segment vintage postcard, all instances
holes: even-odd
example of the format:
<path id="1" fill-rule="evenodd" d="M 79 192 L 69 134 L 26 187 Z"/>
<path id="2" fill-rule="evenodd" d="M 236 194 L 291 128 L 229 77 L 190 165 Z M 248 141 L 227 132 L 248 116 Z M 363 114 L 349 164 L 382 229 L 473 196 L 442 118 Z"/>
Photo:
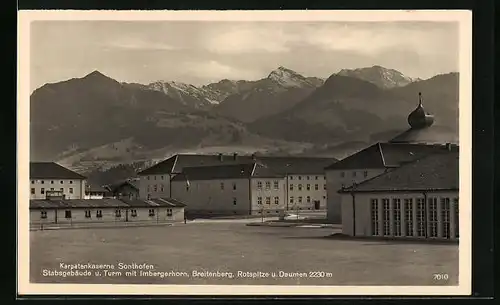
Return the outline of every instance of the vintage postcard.
<path id="1" fill-rule="evenodd" d="M 466 295 L 471 293 L 471 128 L 472 14 L 468 11 L 19 11 L 18 150 L 18 294 L 263 295 Z"/>

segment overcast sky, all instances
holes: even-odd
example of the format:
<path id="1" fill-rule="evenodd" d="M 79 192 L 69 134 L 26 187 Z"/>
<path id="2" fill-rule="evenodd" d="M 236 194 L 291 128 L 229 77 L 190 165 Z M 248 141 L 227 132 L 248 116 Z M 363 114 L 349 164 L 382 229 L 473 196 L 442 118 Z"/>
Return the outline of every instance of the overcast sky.
<path id="1" fill-rule="evenodd" d="M 440 22 L 383 22 L 364 23 L 300 22 L 240 22 L 184 21 L 35 21 L 31 26 L 31 90 L 46 84 L 84 76 L 96 69 L 118 81 L 148 83 L 159 80 L 172 80 L 200 85 L 218 81 L 225 78 L 253 80 L 263 78 L 279 66 L 284 66 L 307 76 L 327 77 L 343 68 L 356 68 L 377 65 L 395 69 L 411 77 L 429 78 L 437 74 L 458 71 L 458 23 Z"/>

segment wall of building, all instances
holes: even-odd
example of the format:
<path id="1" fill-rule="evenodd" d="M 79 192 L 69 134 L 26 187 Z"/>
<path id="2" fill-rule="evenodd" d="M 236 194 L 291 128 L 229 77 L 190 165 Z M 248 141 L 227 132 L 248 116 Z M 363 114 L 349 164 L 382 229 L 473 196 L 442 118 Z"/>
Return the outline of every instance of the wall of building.
<path id="1" fill-rule="evenodd" d="M 359 169 L 355 170 L 326 170 L 326 182 L 327 188 L 326 192 L 327 200 L 327 219 L 333 223 L 340 223 L 342 219 L 342 213 L 341 209 L 342 205 L 341 200 L 341 196 L 336 192 L 343 187 L 341 186 L 348 187 L 356 183 L 360 183 L 368 179 L 370 179 L 383 173 L 386 169 Z"/>
<path id="2" fill-rule="evenodd" d="M 252 214 L 256 215 L 260 215 L 262 214 L 272 216 L 278 216 L 286 207 L 286 195 L 285 178 L 252 178 L 251 180 L 252 196 L 251 194 L 252 201 L 251 206 Z"/>
<path id="3" fill-rule="evenodd" d="M 186 204 L 186 212 L 194 214 L 221 215 L 246 215 L 250 214 L 250 190 L 249 179 L 225 179 L 223 180 L 190 180 L 188 189 L 185 181 L 172 181 L 172 198 L 176 199 Z M 223 189 L 221 186 L 223 183 Z"/>
<path id="4" fill-rule="evenodd" d="M 54 190 L 57 191 L 62 189 L 66 199 L 85 199 L 85 194 L 86 184 L 85 180 L 65 179 L 30 179 L 30 199 L 46 199 L 46 191 Z"/>
<path id="5" fill-rule="evenodd" d="M 427 237 L 431 237 L 431 210 L 429 206 L 429 199 L 435 200 L 436 204 L 435 238 L 447 238 L 444 233 L 445 225 L 443 219 L 443 206 L 445 203 L 441 201 L 449 199 L 449 239 L 455 239 L 456 217 L 455 203 L 454 199 L 458 199 L 458 192 L 434 192 L 425 194 L 419 193 L 393 193 L 359 193 L 354 195 L 354 203 L 355 213 L 353 213 L 353 198 L 351 194 L 344 194 L 341 196 L 342 210 L 342 223 L 343 233 L 348 235 L 365 236 L 371 236 L 377 233 L 372 225 L 372 220 L 371 199 L 378 199 L 378 208 L 377 212 L 378 222 L 378 235 L 383 236 L 426 238 L 423 236 L 418 236 L 417 205 L 419 200 L 425 200 L 425 208 L 423 211 L 425 219 L 424 226 Z M 383 199 L 388 199 L 389 207 L 388 217 L 389 223 L 386 234 L 384 232 L 384 222 Z M 400 212 L 399 217 L 401 225 L 399 232 L 396 229 L 394 208 L 395 204 L 395 199 L 398 199 L 400 204 Z M 412 210 L 411 217 L 406 217 L 406 203 L 411 204 Z M 407 231 L 407 218 L 411 223 L 409 231 Z M 352 227 L 355 221 L 356 227 Z"/>
<path id="6" fill-rule="evenodd" d="M 288 193 L 287 191 L 288 207 L 289 210 L 325 210 L 327 207 L 327 182 L 324 174 L 317 174 L 315 175 L 290 175 L 287 177 Z M 319 207 L 314 203 L 319 201 Z"/>
<path id="7" fill-rule="evenodd" d="M 149 194 L 153 198 L 157 198 L 162 197 L 166 198 L 170 197 L 170 176 L 167 172 L 166 174 L 154 175 L 140 176 L 139 183 L 140 187 L 139 188 L 139 195 L 140 199 L 147 199 Z"/>
<path id="8" fill-rule="evenodd" d="M 138 199 L 140 197 L 139 192 L 138 190 L 131 186 L 127 184 L 125 184 L 117 189 L 114 193 L 114 197 L 117 198 L 136 199 Z M 147 199 L 147 196 L 146 198 L 143 199 Z"/>
<path id="9" fill-rule="evenodd" d="M 104 194 L 103 193 L 93 192 L 86 192 L 84 199 L 102 199 L 104 198 Z"/>
<path id="10" fill-rule="evenodd" d="M 51 224 L 71 224 L 94 223 L 104 223 L 117 222 L 121 223 L 130 222 L 156 222 L 160 223 L 167 222 L 180 222 L 184 221 L 184 208 L 156 207 L 142 207 L 120 208 L 91 208 L 87 209 L 83 208 L 63 209 L 34 209 L 30 210 L 30 224 L 34 225 Z M 71 218 L 66 218 L 66 211 L 71 211 Z M 46 211 L 46 218 L 42 218 L 42 211 Z M 97 217 L 97 211 L 101 211 L 102 217 Z M 150 215 L 150 209 L 154 210 L 154 215 Z M 120 210 L 120 214 L 118 217 L 115 211 Z M 90 212 L 90 217 L 87 217 L 87 212 Z M 135 217 L 133 212 L 135 210 Z"/>

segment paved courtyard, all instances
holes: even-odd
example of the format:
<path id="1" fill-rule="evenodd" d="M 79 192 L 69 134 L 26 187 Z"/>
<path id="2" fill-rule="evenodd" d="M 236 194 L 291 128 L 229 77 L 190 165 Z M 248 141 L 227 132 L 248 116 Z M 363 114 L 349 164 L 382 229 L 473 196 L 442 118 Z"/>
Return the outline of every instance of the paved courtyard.
<path id="1" fill-rule="evenodd" d="M 458 285 L 458 245 L 372 241 L 336 240 L 324 237 L 333 233 L 332 228 L 268 227 L 247 226 L 241 221 L 195 221 L 190 223 L 171 226 L 93 229 L 30 231 L 31 247 L 30 282 L 91 283 L 183 284 L 221 284 L 334 285 Z M 434 280 L 433 274 L 446 274 L 447 280 Z M 97 267 L 90 264 L 102 264 L 104 269 L 87 269 Z M 85 266 L 73 266 L 73 273 L 61 273 L 71 271 L 71 264 L 80 264 Z"/>

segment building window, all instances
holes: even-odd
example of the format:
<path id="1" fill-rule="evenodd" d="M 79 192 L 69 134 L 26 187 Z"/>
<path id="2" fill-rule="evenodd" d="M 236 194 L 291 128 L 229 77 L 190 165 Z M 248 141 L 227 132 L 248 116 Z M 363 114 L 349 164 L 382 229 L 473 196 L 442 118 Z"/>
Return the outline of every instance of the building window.
<path id="1" fill-rule="evenodd" d="M 263 182 L 259 181 L 257 183 L 257 187 L 260 191 L 262 188 L 262 183 Z"/>
<path id="2" fill-rule="evenodd" d="M 279 205 L 279 197 L 274 197 L 274 203 L 275 205 Z"/>
<path id="3" fill-rule="evenodd" d="M 273 184 L 274 190 L 278 190 L 279 188 L 279 182 L 278 181 L 274 181 Z"/>
<path id="4" fill-rule="evenodd" d="M 429 209 L 429 219 L 430 237 L 438 237 L 438 221 L 437 216 L 438 218 L 437 203 L 437 198 L 430 198 L 428 199 Z"/>
<path id="5" fill-rule="evenodd" d="M 393 217 L 394 227 L 393 225 L 394 232 L 394 236 L 401 236 L 402 229 L 401 226 L 401 199 L 397 198 L 393 199 Z"/>
<path id="6" fill-rule="evenodd" d="M 63 184 L 65 182 L 62 180 L 61 179 L 60 184 Z"/>
<path id="7" fill-rule="evenodd" d="M 258 205 L 262 205 L 262 197 L 257 197 L 257 203 Z"/>
<path id="8" fill-rule="evenodd" d="M 294 201 L 294 197 L 292 195 L 289 199 L 289 200 L 292 205 Z"/>
<path id="9" fill-rule="evenodd" d="M 417 224 L 416 222 L 417 228 L 417 236 L 420 237 L 425 237 L 426 235 L 426 227 L 425 218 L 426 220 L 425 213 L 425 199 L 423 198 L 417 198 L 417 205 L 416 218 Z"/>
<path id="10" fill-rule="evenodd" d="M 64 192 L 64 188 L 60 188 L 60 191 L 63 192 Z"/>
<path id="11" fill-rule="evenodd" d="M 66 210 L 65 213 L 65 218 L 72 218 L 72 215 L 71 210 Z"/>
<path id="12" fill-rule="evenodd" d="M 233 186 L 233 190 L 236 190 L 237 188 L 236 183 L 233 183 L 232 186 Z"/>
<path id="13" fill-rule="evenodd" d="M 73 188 L 69 188 L 69 193 L 72 194 L 73 194 Z"/>
<path id="14" fill-rule="evenodd" d="M 309 203 L 311 202 L 311 200 L 310 196 L 307 196 L 306 198 L 306 202 Z"/>
<path id="15" fill-rule="evenodd" d="M 131 216 L 133 217 L 137 217 L 137 210 L 133 209 L 131 211 Z"/>
<path id="16" fill-rule="evenodd" d="M 233 205 L 237 205 L 237 198 L 235 197 L 233 197 Z"/>
<path id="17" fill-rule="evenodd" d="M 302 184 L 298 184 L 298 190 L 301 191 L 302 189 Z"/>
<path id="18" fill-rule="evenodd" d="M 310 191 L 310 184 L 307 184 L 306 187 L 307 191 Z"/>
<path id="19" fill-rule="evenodd" d="M 51 191 L 54 191 L 54 188 L 50 188 Z"/>
<path id="20" fill-rule="evenodd" d="M 31 184 L 34 184 L 36 182 L 33 180 L 31 180 Z"/>
<path id="21" fill-rule="evenodd" d="M 340 177 L 343 178 L 345 177 L 345 172 L 340 172 Z"/>
<path id="22" fill-rule="evenodd" d="M 224 183 L 222 183 L 224 182 L 220 183 L 220 189 L 223 190 L 224 190 Z"/>
<path id="23" fill-rule="evenodd" d="M 323 190 L 327 190 L 327 185 L 325 183 L 323 186 Z"/>
<path id="24" fill-rule="evenodd" d="M 73 184 L 73 181 L 71 180 L 70 179 L 69 184 Z"/>
<path id="25" fill-rule="evenodd" d="M 317 184 L 315 184 L 315 190 L 319 190 L 319 185 Z"/>
<path id="26" fill-rule="evenodd" d="M 293 191 L 294 187 L 294 185 L 292 184 L 290 184 L 290 190 Z"/>
<path id="27" fill-rule="evenodd" d="M 89 210 L 85 210 L 85 217 L 87 218 L 91 218 L 91 211 Z"/>
<path id="28" fill-rule="evenodd" d="M 156 183 L 154 186 L 154 192 L 157 192 L 158 189 Z M 155 177 L 156 177 L 156 176 L 155 175 Z"/>
<path id="29" fill-rule="evenodd" d="M 164 180 L 164 176 L 162 174 L 160 177 L 161 180 Z"/>
<path id="30" fill-rule="evenodd" d="M 34 196 L 35 192 L 35 188 L 31 188 L 31 194 L 33 194 Z"/>
<path id="31" fill-rule="evenodd" d="M 305 178 L 308 180 L 310 180 L 310 177 L 308 176 Z"/>
<path id="32" fill-rule="evenodd" d="M 115 217 L 120 218 L 121 216 L 121 210 L 120 209 L 116 209 L 115 212 Z"/>
<path id="33" fill-rule="evenodd" d="M 45 194 L 45 189 L 43 188 L 41 188 L 41 194 Z"/>
<path id="34" fill-rule="evenodd" d="M 172 216 L 172 209 L 167 209 L 167 216 Z"/>
<path id="35" fill-rule="evenodd" d="M 164 186 L 162 183 L 160 186 L 160 191 L 163 192 L 164 192 Z"/>
<path id="36" fill-rule="evenodd" d="M 47 212 L 45 211 L 41 211 L 41 217 L 40 215 L 41 219 L 46 219 L 47 217 Z"/>
<path id="37" fill-rule="evenodd" d="M 147 185 L 147 191 L 149 194 L 150 190 L 150 185 Z"/>
<path id="38" fill-rule="evenodd" d="M 271 197 L 266 197 L 266 204 L 268 204 L 268 206 L 271 202 Z"/>
<path id="39" fill-rule="evenodd" d="M 156 178 L 158 177 L 154 176 L 154 180 L 156 180 Z"/>
<path id="40" fill-rule="evenodd" d="M 102 210 L 97 210 L 96 213 L 96 217 L 98 218 L 102 218 Z"/>
<path id="41" fill-rule="evenodd" d="M 315 180 L 318 180 L 318 176 L 315 176 Z"/>
<path id="42" fill-rule="evenodd" d="M 44 180 L 41 180 L 41 184 L 44 184 Z"/>
<path id="43" fill-rule="evenodd" d="M 147 176 L 147 180 L 150 180 L 150 176 Z"/>
<path id="44" fill-rule="evenodd" d="M 370 200 L 371 204 L 371 232 L 373 236 L 376 236 L 380 234 L 379 230 L 379 226 L 378 199 L 372 199 Z"/>
<path id="45" fill-rule="evenodd" d="M 54 184 L 54 182 L 55 181 L 51 180 L 50 184 Z"/>
<path id="46" fill-rule="evenodd" d="M 405 219 L 406 236 L 413 236 L 414 232 L 413 231 L 413 201 L 410 197 L 410 199 L 404 199 Z"/>
<path id="47" fill-rule="evenodd" d="M 353 171 L 352 173 L 352 177 L 356 177 L 356 171 Z"/>
<path id="48" fill-rule="evenodd" d="M 265 186 L 266 190 L 270 190 L 271 186 L 270 181 L 266 181 Z"/>
<path id="49" fill-rule="evenodd" d="M 459 200 L 458 198 L 454 198 L 453 203 L 454 201 L 454 219 L 455 233 L 455 237 L 458 238 L 459 236 Z"/>
<path id="50" fill-rule="evenodd" d="M 441 198 L 441 205 L 442 233 L 442 237 L 449 239 L 451 234 L 450 225 L 450 198 Z"/>
<path id="51" fill-rule="evenodd" d="M 364 171 L 364 174 L 363 172 L 365 179 L 368 175 L 368 171 Z"/>
<path id="52" fill-rule="evenodd" d="M 294 179 L 293 176 L 290 176 L 289 179 L 292 180 Z"/>
<path id="53" fill-rule="evenodd" d="M 302 203 L 302 196 L 299 196 L 298 198 L 298 202 L 299 204 Z"/>
<path id="54" fill-rule="evenodd" d="M 155 210 L 153 209 L 149 209 L 149 214 L 150 218 L 151 216 L 155 216 Z"/>
<path id="55" fill-rule="evenodd" d="M 390 234 L 390 203 L 389 199 L 382 199 L 383 217 L 383 235 L 385 236 L 389 236 Z"/>

